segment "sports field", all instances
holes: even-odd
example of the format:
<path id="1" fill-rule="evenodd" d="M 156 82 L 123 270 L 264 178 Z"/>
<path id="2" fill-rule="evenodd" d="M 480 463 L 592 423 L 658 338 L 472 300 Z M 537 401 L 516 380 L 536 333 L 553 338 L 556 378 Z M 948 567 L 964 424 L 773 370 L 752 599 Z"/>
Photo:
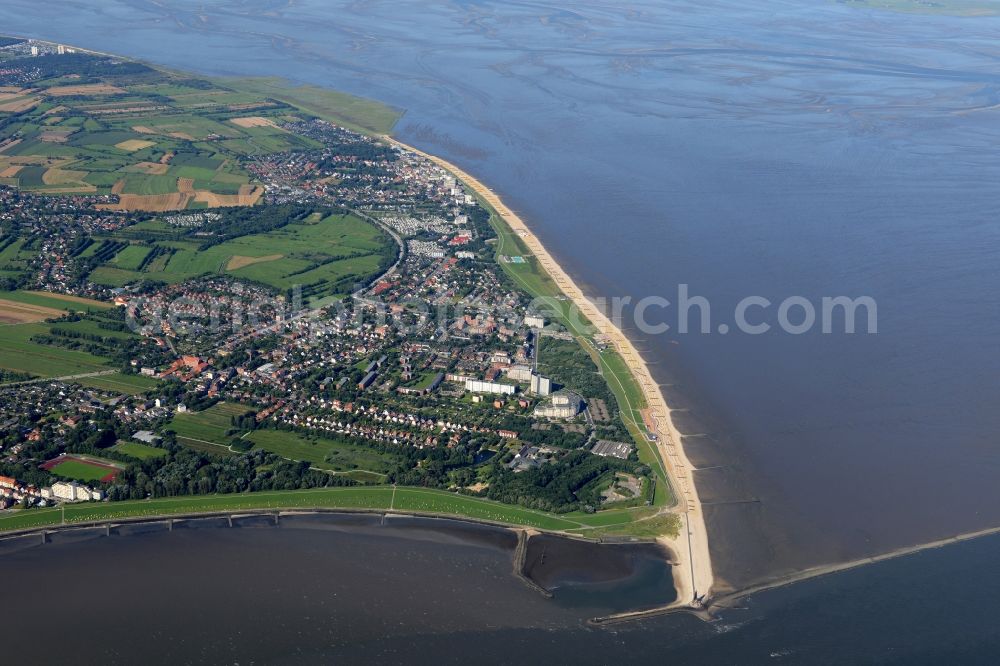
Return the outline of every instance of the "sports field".
<path id="1" fill-rule="evenodd" d="M 64 455 L 42 464 L 41 468 L 55 475 L 83 482 L 91 482 L 95 481 L 104 482 L 112 481 L 123 470 L 118 464 L 108 460 L 89 456 Z"/>

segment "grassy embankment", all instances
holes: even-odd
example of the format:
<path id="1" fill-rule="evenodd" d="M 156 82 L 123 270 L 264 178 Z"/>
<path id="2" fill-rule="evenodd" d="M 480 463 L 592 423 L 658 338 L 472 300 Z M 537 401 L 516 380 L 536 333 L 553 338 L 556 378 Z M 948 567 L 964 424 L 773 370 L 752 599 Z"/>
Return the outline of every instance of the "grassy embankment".
<path id="1" fill-rule="evenodd" d="M 567 531 L 587 527 L 592 516 L 569 514 L 561 516 L 439 490 L 383 486 L 367 486 L 221 495 L 194 496 L 108 503 L 87 503 L 47 509 L 36 509 L 0 513 L 0 532 L 76 523 L 216 512 L 234 512 L 259 509 L 346 509 L 387 510 L 463 517 L 506 524 L 531 526 L 542 529 Z"/>

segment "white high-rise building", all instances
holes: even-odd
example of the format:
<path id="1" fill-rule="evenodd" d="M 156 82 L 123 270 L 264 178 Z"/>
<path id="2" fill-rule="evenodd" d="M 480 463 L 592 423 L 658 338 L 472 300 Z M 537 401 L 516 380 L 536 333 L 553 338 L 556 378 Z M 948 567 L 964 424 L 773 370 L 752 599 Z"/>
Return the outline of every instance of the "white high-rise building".
<path id="1" fill-rule="evenodd" d="M 542 375 L 532 372 L 530 380 L 530 388 L 531 392 L 539 396 L 548 396 L 552 391 L 552 384 L 551 379 Z"/>

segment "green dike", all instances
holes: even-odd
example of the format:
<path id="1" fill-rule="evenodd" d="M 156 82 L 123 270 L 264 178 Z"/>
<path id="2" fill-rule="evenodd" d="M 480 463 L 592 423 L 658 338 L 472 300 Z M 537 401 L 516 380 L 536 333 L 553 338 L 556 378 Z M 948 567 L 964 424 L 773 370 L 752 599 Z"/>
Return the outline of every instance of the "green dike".
<path id="1" fill-rule="evenodd" d="M 548 311 L 548 315 L 569 330 L 597 364 L 616 398 L 622 418 L 636 445 L 640 461 L 649 466 L 656 478 L 653 505 L 657 507 L 671 506 L 675 503 L 663 462 L 654 446 L 645 436 L 646 429 L 640 411 L 646 407 L 645 398 L 639 386 L 621 355 L 613 349 L 600 350 L 593 342 L 594 327 L 573 305 L 572 301 L 565 296 L 555 282 L 529 253 L 522 240 L 513 232 L 490 204 L 477 195 L 478 203 L 491 213 L 490 222 L 498 237 L 496 252 L 497 262 L 512 279 L 531 296 L 541 300 Z M 524 256 L 525 263 L 509 263 L 502 261 L 500 256 Z"/>
<path id="2" fill-rule="evenodd" d="M 0 514 L 0 532 L 29 529 L 71 524 L 219 512 L 234 512 L 255 510 L 340 509 L 389 510 L 465 518 L 551 530 L 566 530 L 586 528 L 585 516 L 571 519 L 552 514 L 440 490 L 383 486 L 367 486 L 284 491 L 274 491 L 221 495 L 191 496 L 130 501 L 75 504 L 57 508 L 20 510 Z"/>
<path id="3" fill-rule="evenodd" d="M 236 91 L 252 93 L 271 97 L 303 111 L 361 133 L 380 135 L 389 133 L 404 113 L 400 110 L 376 101 L 314 86 L 295 84 L 285 79 L 274 77 L 234 78 L 209 79 L 219 85 Z"/>

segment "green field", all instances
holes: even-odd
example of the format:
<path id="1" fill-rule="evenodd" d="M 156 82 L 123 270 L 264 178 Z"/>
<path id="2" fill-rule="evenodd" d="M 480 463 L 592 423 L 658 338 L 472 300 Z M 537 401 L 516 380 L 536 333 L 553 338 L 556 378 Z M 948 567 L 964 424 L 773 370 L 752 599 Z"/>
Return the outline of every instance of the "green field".
<path id="1" fill-rule="evenodd" d="M 27 290 L 17 291 L 0 291 L 0 299 L 9 300 L 34 305 L 75 312 L 96 311 L 111 309 L 112 304 L 88 299 L 69 299 L 44 292 Z"/>
<path id="2" fill-rule="evenodd" d="M 137 375 L 116 373 L 114 374 L 76 379 L 74 383 L 89 387 L 131 395 L 138 395 L 161 386 L 161 381 L 151 377 Z"/>
<path id="3" fill-rule="evenodd" d="M 0 245 L 3 249 L 0 252 L 0 277 L 8 276 L 13 277 L 21 275 L 27 268 L 31 259 L 37 254 L 37 251 L 24 248 L 25 239 L 20 238 L 11 240 L 8 236 L 6 239 L 0 240 Z"/>
<path id="4" fill-rule="evenodd" d="M 372 478 L 384 477 L 393 467 L 398 458 L 390 454 L 383 454 L 367 447 L 320 437 L 308 437 L 289 431 L 264 429 L 247 434 L 246 439 L 254 442 L 256 448 L 262 449 L 289 459 L 309 462 L 318 469 L 337 472 L 369 472 Z"/>
<path id="5" fill-rule="evenodd" d="M 164 449 L 146 445 L 138 442 L 128 441 L 118 441 L 110 450 L 141 460 L 153 459 L 166 456 L 168 452 Z"/>
<path id="6" fill-rule="evenodd" d="M 89 278 L 93 283 L 114 287 L 119 287 L 143 279 L 143 273 L 115 268 L 108 266 L 99 266 L 90 273 Z"/>
<path id="7" fill-rule="evenodd" d="M 185 445 L 203 443 L 227 448 L 232 439 L 243 433 L 227 434 L 232 428 L 232 417 L 244 414 L 251 410 L 241 405 L 230 403 L 219 403 L 201 412 L 177 413 L 165 429 L 172 430 L 177 434 L 178 442 Z M 197 446 L 191 446 L 200 450 L 205 450 Z"/>
<path id="8" fill-rule="evenodd" d="M 317 293 L 346 293 L 355 282 L 363 280 L 378 269 L 388 240 L 376 226 L 353 215 L 331 215 L 313 224 L 290 224 L 266 233 L 246 235 L 203 249 L 196 244 L 183 241 L 156 241 L 154 245 L 175 248 L 175 252 L 149 263 L 143 272 L 135 271 L 152 247 L 132 245 L 119 252 L 112 261 L 95 269 L 89 276 L 93 282 L 111 286 L 120 286 L 143 279 L 175 283 L 206 274 L 222 273 L 263 283 L 282 290 L 298 285 L 318 285 Z M 131 227 L 122 231 L 122 238 L 127 240 Z"/>
<path id="9" fill-rule="evenodd" d="M 138 269 L 142 262 L 153 249 L 142 245 L 130 245 L 117 254 L 110 262 L 116 267 L 131 271 Z"/>
<path id="10" fill-rule="evenodd" d="M 19 324 L 3 327 L 0 337 L 0 368 L 24 372 L 43 377 L 57 377 L 106 370 L 107 360 L 85 352 L 65 349 L 57 346 L 38 344 L 29 339 L 35 335 L 48 333 L 50 326 L 43 324 Z"/>

